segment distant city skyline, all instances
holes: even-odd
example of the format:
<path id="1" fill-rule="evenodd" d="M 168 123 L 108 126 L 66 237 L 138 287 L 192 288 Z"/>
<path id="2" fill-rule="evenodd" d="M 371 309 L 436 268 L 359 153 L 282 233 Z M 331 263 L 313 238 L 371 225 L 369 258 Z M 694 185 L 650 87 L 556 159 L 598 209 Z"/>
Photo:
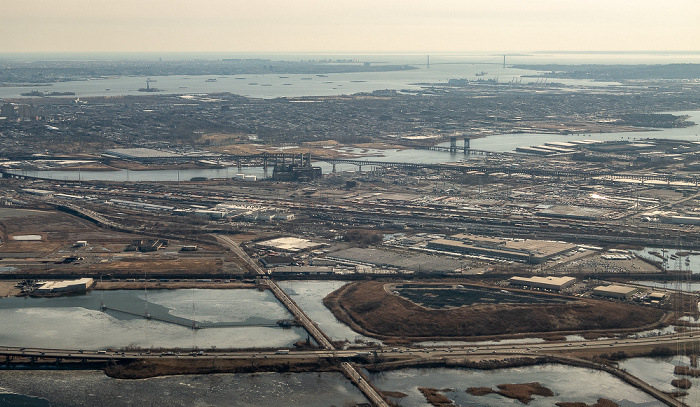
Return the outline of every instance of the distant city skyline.
<path id="1" fill-rule="evenodd" d="M 455 0 L 418 1 L 414 0 L 344 0 L 323 2 L 316 0 L 279 1 L 275 0 L 204 0 L 196 2 L 181 0 L 118 1 L 96 0 L 26 0 L 22 2 L 6 2 L 0 17 L 0 53 L 35 52 L 220 52 L 263 53 L 267 52 L 354 53 L 399 52 L 403 53 L 557 51 L 645 51 L 650 50 L 699 51 L 700 26 L 696 21 L 700 14 L 700 3 L 695 0 L 669 0 L 665 2 L 642 0 L 632 2 L 591 0 L 587 1 L 535 0 L 527 2 L 512 0 L 492 0 L 480 2 Z"/>

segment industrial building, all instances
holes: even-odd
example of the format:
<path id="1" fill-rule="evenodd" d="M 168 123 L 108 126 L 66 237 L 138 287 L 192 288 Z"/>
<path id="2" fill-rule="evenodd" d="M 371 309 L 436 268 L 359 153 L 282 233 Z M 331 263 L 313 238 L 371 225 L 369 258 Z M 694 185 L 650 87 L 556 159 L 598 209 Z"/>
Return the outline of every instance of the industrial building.
<path id="1" fill-rule="evenodd" d="M 533 288 L 539 288 L 557 291 L 561 291 L 565 288 L 572 286 L 576 280 L 574 277 L 551 277 L 553 276 L 543 277 L 536 276 L 530 277 L 520 277 L 514 276 L 509 281 L 510 285 L 530 287 Z"/>
<path id="2" fill-rule="evenodd" d="M 334 268 L 329 266 L 286 266 L 284 267 L 277 267 L 272 270 L 273 275 L 334 275 Z"/>
<path id="3" fill-rule="evenodd" d="M 295 180 L 302 181 L 307 181 L 316 179 L 322 177 L 322 167 L 312 166 L 311 161 L 311 153 L 308 154 L 300 154 L 297 162 L 295 157 L 291 157 L 291 163 L 287 164 L 284 157 L 282 162 L 274 166 L 272 178 L 275 180 L 284 181 L 291 181 Z"/>
<path id="4" fill-rule="evenodd" d="M 618 285 L 609 285 L 607 286 L 599 286 L 593 289 L 593 294 L 595 295 L 609 298 L 624 299 L 629 299 L 637 292 L 637 288 L 633 287 L 624 286 Z"/>
<path id="5" fill-rule="evenodd" d="M 324 244 L 310 241 L 310 240 L 292 237 L 282 237 L 255 243 L 257 247 L 292 253 L 296 253 L 306 251 L 313 250 L 324 246 Z"/>
<path id="6" fill-rule="evenodd" d="M 434 240 L 428 243 L 427 248 L 447 252 L 486 256 L 493 258 L 538 264 L 557 256 L 575 250 L 576 246 L 568 243 L 520 239 L 510 239 L 494 238 L 463 234 L 458 234 L 446 238 Z"/>
<path id="7" fill-rule="evenodd" d="M 92 278 L 82 278 L 77 280 L 73 280 L 55 281 L 47 282 L 40 286 L 35 291 L 42 294 L 55 293 L 80 292 L 84 292 L 92 286 L 94 282 Z"/>
<path id="8" fill-rule="evenodd" d="M 270 255 L 259 258 L 260 262 L 262 263 L 264 267 L 269 268 L 287 266 L 294 264 L 297 261 L 291 256 L 277 256 Z"/>
<path id="9" fill-rule="evenodd" d="M 142 210 L 149 211 L 168 212 L 172 212 L 174 209 L 174 207 L 170 206 L 157 205 L 140 202 L 129 201 L 116 199 L 110 199 L 109 202 L 116 205 Z"/>

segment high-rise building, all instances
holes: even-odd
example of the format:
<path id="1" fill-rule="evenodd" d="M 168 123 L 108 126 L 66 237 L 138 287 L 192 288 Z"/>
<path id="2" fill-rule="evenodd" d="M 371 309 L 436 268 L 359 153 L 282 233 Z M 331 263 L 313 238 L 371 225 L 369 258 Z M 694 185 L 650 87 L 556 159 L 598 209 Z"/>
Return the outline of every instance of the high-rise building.
<path id="1" fill-rule="evenodd" d="M 4 103 L 0 108 L 0 116 L 8 118 L 15 118 L 16 116 L 15 107 L 16 106 L 10 103 Z"/>

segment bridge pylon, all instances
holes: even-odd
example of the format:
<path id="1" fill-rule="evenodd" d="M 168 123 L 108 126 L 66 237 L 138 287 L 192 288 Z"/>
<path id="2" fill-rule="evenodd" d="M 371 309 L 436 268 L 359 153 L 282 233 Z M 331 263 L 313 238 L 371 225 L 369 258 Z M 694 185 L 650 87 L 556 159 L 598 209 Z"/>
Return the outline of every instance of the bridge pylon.
<path id="1" fill-rule="evenodd" d="M 457 151 L 457 137 L 455 136 L 451 136 L 450 139 L 450 147 L 449 149 L 450 153 L 456 153 Z"/>

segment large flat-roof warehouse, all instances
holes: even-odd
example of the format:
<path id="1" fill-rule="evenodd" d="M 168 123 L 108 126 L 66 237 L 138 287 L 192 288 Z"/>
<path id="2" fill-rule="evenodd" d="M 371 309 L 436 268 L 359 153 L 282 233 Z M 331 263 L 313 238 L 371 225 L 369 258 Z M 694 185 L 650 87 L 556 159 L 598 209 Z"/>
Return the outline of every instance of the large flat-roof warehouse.
<path id="1" fill-rule="evenodd" d="M 631 297 L 639 290 L 635 287 L 631 287 L 618 285 L 610 285 L 606 286 L 599 286 L 593 289 L 593 294 L 596 295 L 611 298 L 626 299 Z"/>
<path id="2" fill-rule="evenodd" d="M 324 246 L 324 244 L 310 241 L 310 240 L 293 237 L 282 237 L 255 243 L 256 246 L 269 249 L 291 253 L 297 253 L 299 252 L 313 250 Z"/>
<path id="3" fill-rule="evenodd" d="M 82 279 L 75 280 L 53 281 L 44 283 L 44 284 L 37 288 L 36 293 L 47 293 L 70 292 L 82 292 L 87 291 L 87 289 L 91 287 L 94 281 L 92 278 L 80 278 Z"/>
<path id="4" fill-rule="evenodd" d="M 536 288 L 540 288 L 559 291 L 574 284 L 576 280 L 574 277 L 554 277 L 550 276 L 544 277 L 535 276 L 531 277 L 519 277 L 515 276 L 509 279 L 509 284 L 514 285 Z"/>
<path id="5" fill-rule="evenodd" d="M 428 243 L 427 247 L 434 250 L 475 255 L 481 255 L 496 258 L 538 264 L 558 255 L 574 250 L 576 246 L 570 243 L 519 239 L 518 240 L 486 237 L 466 234 L 458 234 L 442 239 L 437 239 Z"/>

